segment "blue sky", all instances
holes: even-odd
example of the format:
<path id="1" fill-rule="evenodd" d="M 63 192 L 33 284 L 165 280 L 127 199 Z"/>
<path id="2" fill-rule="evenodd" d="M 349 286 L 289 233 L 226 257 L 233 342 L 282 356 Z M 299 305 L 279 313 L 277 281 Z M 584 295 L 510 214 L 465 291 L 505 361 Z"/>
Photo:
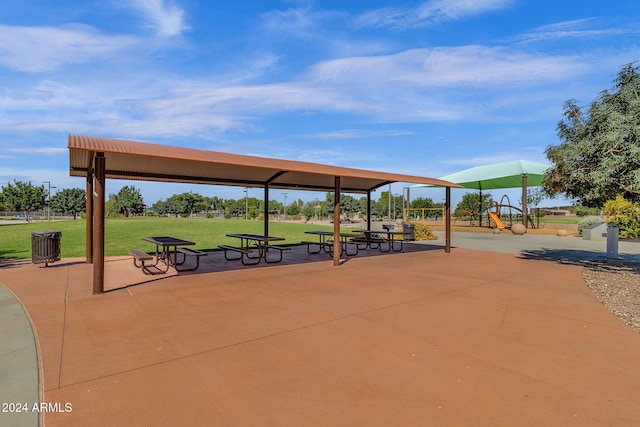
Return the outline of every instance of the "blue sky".
<path id="1" fill-rule="evenodd" d="M 609 88 L 621 66 L 640 59 L 640 8 L 635 0 L 599 2 L 530 0 L 330 1 L 255 1 L 223 2 L 199 0 L 69 0 L 45 1 L 0 2 L 0 186 L 17 179 L 39 185 L 48 180 L 57 190 L 84 186 L 83 179 L 69 177 L 67 138 L 69 134 L 104 136 L 235 153 L 298 160 L 431 177 L 438 177 L 478 165 L 520 159 L 546 163 L 545 147 L 559 143 L 555 126 L 561 118 L 563 102 L 571 98 L 586 106 L 603 90 Z M 107 193 L 116 193 L 122 185 L 135 185 L 149 204 L 173 194 L 188 191 L 228 198 L 243 198 L 242 188 L 108 181 Z M 416 190 L 411 195 L 443 199 L 437 190 Z M 310 200 L 324 194 L 291 192 L 288 196 Z M 406 184 L 399 183 L 391 189 L 398 194 Z M 261 197 L 261 190 L 250 190 L 250 196 Z M 494 190 L 497 199 L 504 192 Z"/>

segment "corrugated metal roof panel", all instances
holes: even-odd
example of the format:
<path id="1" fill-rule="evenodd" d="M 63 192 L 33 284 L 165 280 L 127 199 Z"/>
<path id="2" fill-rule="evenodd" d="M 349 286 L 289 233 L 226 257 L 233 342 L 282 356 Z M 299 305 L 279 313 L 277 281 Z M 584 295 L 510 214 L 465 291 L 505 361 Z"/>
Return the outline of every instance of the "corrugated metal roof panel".
<path id="1" fill-rule="evenodd" d="M 340 176 L 343 190 L 356 193 L 365 193 L 391 182 L 407 182 L 443 186 L 458 187 L 458 185 L 437 179 L 407 175 L 371 171 L 296 161 L 233 154 L 101 137 L 70 135 L 68 142 L 70 153 L 70 176 L 87 176 L 93 154 L 99 152 L 104 153 L 106 160 L 106 178 L 192 183 L 250 186 L 263 186 L 267 184 L 275 188 L 284 188 L 329 191 L 333 189 L 335 176 Z"/>

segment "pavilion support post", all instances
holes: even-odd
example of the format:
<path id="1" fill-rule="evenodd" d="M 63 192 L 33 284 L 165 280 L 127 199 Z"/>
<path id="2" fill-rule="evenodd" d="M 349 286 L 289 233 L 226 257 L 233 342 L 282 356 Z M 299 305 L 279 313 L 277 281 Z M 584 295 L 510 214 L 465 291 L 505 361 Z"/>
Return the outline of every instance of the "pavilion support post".
<path id="1" fill-rule="evenodd" d="M 446 187 L 445 215 L 446 219 L 445 224 L 445 252 L 450 254 L 451 250 L 451 187 Z"/>
<path id="2" fill-rule="evenodd" d="M 527 174 L 523 174 L 522 177 L 522 222 L 526 229 L 527 227 L 528 229 L 527 218 L 527 214 L 528 210 L 527 203 Z"/>
<path id="3" fill-rule="evenodd" d="M 481 181 L 478 181 L 479 189 L 479 200 L 478 204 L 479 210 L 479 227 L 482 227 L 482 215 L 483 209 L 482 190 L 482 185 Z"/>
<path id="4" fill-rule="evenodd" d="M 95 158 L 94 177 L 94 192 L 90 195 L 94 200 L 93 209 L 93 294 L 100 294 L 104 292 L 104 230 L 105 186 L 106 177 L 105 172 L 106 160 L 103 153 L 97 153 Z"/>
<path id="5" fill-rule="evenodd" d="M 367 217 L 366 221 L 367 225 L 366 229 L 369 230 L 371 230 L 371 191 L 368 191 L 367 194 Z"/>
<path id="6" fill-rule="evenodd" d="M 267 236 L 269 235 L 269 188 L 268 184 L 265 184 L 264 191 L 264 228 L 264 235 Z"/>
<path id="7" fill-rule="evenodd" d="M 340 185 L 341 185 L 339 176 L 335 176 L 334 192 L 334 211 L 333 215 L 334 223 L 333 248 L 333 266 L 340 266 L 340 257 L 341 253 L 340 248 L 341 248 L 340 241 L 340 191 L 341 193 Z"/>
<path id="8" fill-rule="evenodd" d="M 91 167 L 87 174 L 86 183 L 86 196 L 85 219 L 86 223 L 85 227 L 86 235 L 85 243 L 86 263 L 93 264 L 93 191 L 94 193 L 93 184 L 93 170 Z"/>

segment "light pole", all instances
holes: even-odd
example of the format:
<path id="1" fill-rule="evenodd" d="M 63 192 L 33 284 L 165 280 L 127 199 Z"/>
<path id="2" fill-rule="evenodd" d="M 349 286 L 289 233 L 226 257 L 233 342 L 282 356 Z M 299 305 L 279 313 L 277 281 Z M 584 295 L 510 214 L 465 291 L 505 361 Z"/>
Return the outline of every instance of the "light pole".
<path id="1" fill-rule="evenodd" d="M 408 221 L 409 221 L 410 217 L 410 208 L 411 204 L 410 199 L 410 187 L 403 187 L 402 199 L 403 213 L 403 222 Z M 406 200 L 405 197 L 405 189 L 406 191 Z"/>
<path id="2" fill-rule="evenodd" d="M 51 185 L 50 181 L 43 181 L 44 184 L 45 182 L 48 186 L 48 190 L 47 207 L 47 221 L 50 221 L 50 196 L 51 188 L 58 188 L 56 187 Z"/>
<path id="3" fill-rule="evenodd" d="M 244 191 L 245 195 L 245 219 L 248 220 L 248 187 L 245 187 L 243 191 Z"/>
<path id="4" fill-rule="evenodd" d="M 394 193 L 393 198 L 393 222 L 395 222 L 396 218 L 396 196 Z"/>
<path id="5" fill-rule="evenodd" d="M 286 221 L 286 202 L 287 194 L 288 193 L 284 192 L 280 194 L 283 194 L 284 196 L 284 205 L 283 209 L 284 221 Z"/>

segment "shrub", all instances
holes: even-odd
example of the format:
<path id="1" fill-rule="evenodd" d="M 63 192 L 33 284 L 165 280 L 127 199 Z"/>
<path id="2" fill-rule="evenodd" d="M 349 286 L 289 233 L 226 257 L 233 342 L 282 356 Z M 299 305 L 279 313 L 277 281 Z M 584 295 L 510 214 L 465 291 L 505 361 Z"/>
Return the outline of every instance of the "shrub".
<path id="1" fill-rule="evenodd" d="M 630 201 L 619 195 L 615 200 L 606 201 L 604 208 L 604 212 L 607 217 L 607 224 L 619 227 L 620 231 L 620 237 L 625 238 L 636 238 L 640 236 L 640 206 Z"/>
<path id="2" fill-rule="evenodd" d="M 572 212 L 577 216 L 582 217 L 591 216 L 600 214 L 600 209 L 598 208 L 592 208 L 581 206 L 577 206 L 569 209 L 571 213 Z"/>
<path id="3" fill-rule="evenodd" d="M 437 236 L 433 233 L 431 229 L 427 224 L 420 222 L 415 222 L 409 221 L 408 224 L 414 224 L 414 234 L 415 240 L 437 240 Z"/>

